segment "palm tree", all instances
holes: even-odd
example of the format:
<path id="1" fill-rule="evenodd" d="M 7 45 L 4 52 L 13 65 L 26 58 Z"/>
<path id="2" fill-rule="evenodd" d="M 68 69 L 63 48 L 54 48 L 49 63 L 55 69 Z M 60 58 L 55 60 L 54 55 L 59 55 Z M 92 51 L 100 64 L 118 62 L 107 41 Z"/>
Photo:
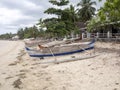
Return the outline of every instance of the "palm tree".
<path id="1" fill-rule="evenodd" d="M 69 13 L 70 17 L 74 24 L 76 22 L 77 18 L 75 7 L 72 5 L 70 5 L 69 9 Z"/>
<path id="2" fill-rule="evenodd" d="M 77 15 L 75 7 L 72 5 L 70 5 L 70 7 L 64 9 L 62 13 L 62 19 L 61 17 L 62 21 L 64 21 L 66 25 L 66 30 L 68 30 L 68 34 L 71 34 L 72 32 L 76 32 L 74 31 L 78 29 L 76 24 L 77 20 Z"/>
<path id="3" fill-rule="evenodd" d="M 92 6 L 97 4 L 96 3 L 95 1 L 87 0 L 82 0 L 76 5 L 81 7 L 82 8 L 78 9 L 78 13 L 80 20 L 83 20 L 81 21 L 85 22 L 91 19 L 94 14 L 95 16 L 95 11 L 96 11 L 95 7 Z"/>

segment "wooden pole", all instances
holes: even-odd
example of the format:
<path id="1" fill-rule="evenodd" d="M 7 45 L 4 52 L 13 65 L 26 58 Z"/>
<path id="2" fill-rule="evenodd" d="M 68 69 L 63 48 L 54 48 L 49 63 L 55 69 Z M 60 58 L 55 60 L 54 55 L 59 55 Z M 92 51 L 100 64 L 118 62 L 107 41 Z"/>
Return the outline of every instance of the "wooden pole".
<path id="1" fill-rule="evenodd" d="M 56 57 L 54 55 L 53 51 L 48 47 L 49 50 L 55 59 L 55 61 L 57 61 Z"/>

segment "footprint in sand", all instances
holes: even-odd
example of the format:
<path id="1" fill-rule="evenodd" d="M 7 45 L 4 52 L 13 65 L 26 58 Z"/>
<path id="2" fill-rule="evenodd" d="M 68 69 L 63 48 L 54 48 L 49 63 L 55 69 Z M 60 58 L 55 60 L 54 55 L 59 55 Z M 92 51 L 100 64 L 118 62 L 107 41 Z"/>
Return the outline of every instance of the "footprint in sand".
<path id="1" fill-rule="evenodd" d="M 47 77 L 46 80 L 46 81 L 50 81 L 51 77 Z"/>
<path id="2" fill-rule="evenodd" d="M 66 90 L 66 87 L 65 86 L 61 87 L 64 89 L 62 90 Z"/>
<path id="3" fill-rule="evenodd" d="M 35 69 L 35 67 L 30 67 L 30 69 Z"/>
<path id="4" fill-rule="evenodd" d="M 41 68 L 47 68 L 49 66 L 47 65 L 43 65 L 45 66 L 41 66 Z"/>
<path id="5" fill-rule="evenodd" d="M 47 90 L 48 87 L 46 85 L 45 88 L 44 86 L 42 90 Z"/>
<path id="6" fill-rule="evenodd" d="M 38 73 L 33 73 L 33 75 L 35 75 L 37 77 L 41 77 L 49 74 L 46 72 L 42 72 L 42 71 Z"/>
<path id="7" fill-rule="evenodd" d="M 25 66 L 24 67 L 28 65 L 29 64 L 24 64 L 21 66 Z"/>

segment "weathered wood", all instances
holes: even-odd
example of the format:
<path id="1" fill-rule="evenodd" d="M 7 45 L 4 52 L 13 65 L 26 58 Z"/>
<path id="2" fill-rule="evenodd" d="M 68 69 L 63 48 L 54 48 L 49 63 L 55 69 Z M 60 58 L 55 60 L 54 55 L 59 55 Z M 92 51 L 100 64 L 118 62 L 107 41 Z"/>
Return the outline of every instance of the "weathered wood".
<path id="1" fill-rule="evenodd" d="M 60 63 L 69 62 L 81 60 L 93 58 L 97 56 L 99 56 L 99 54 L 95 55 L 94 55 L 81 58 L 82 57 L 68 59 L 60 60 L 53 60 L 40 62 L 40 64 L 55 63 Z"/>

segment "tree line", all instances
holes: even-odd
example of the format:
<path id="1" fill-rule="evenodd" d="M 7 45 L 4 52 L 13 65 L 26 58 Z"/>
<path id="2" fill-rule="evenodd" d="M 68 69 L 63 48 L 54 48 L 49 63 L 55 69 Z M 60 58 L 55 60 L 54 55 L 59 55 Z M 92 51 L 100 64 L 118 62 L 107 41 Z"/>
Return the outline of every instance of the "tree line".
<path id="1" fill-rule="evenodd" d="M 77 5 L 77 7 L 76 7 L 71 4 L 70 6 L 69 3 L 70 3 L 69 0 L 49 0 L 49 4 L 50 3 L 54 6 L 52 7 L 51 7 L 44 11 L 45 14 L 55 15 L 57 17 L 48 18 L 44 19 L 40 18 L 39 22 L 36 25 L 40 28 L 35 28 L 35 26 L 28 28 L 18 30 L 18 33 L 17 33 L 20 37 L 21 39 L 26 38 L 35 37 L 33 38 L 40 37 L 51 38 L 55 37 L 58 38 L 62 38 L 66 36 L 70 36 L 72 32 L 74 34 L 78 33 L 76 34 L 78 34 L 79 32 L 79 28 L 77 24 L 77 22 L 82 22 L 86 23 L 89 20 L 95 15 L 95 11 L 96 11 L 95 7 L 92 6 L 97 4 L 96 3 L 95 1 L 88 0 L 84 0 L 80 1 Z M 57 8 L 53 7 L 56 6 Z"/>
<path id="2" fill-rule="evenodd" d="M 49 4 L 50 2 L 53 6 L 44 11 L 45 14 L 55 15 L 55 17 L 49 18 L 44 19 L 40 18 L 37 24 L 32 27 L 28 27 L 19 29 L 17 33 L 17 34 L 20 38 L 21 39 L 34 37 L 34 38 L 38 37 L 47 38 L 54 38 L 52 37 L 62 38 L 66 36 L 70 36 L 72 32 L 72 34 L 79 34 L 80 32 L 80 28 L 77 24 L 78 22 L 82 22 L 87 25 L 87 30 L 90 32 L 95 31 L 93 30 L 101 28 L 101 26 L 107 23 L 120 21 L 120 5 L 119 7 L 120 0 L 106 0 L 106 1 L 103 6 L 98 10 L 94 7 L 96 4 L 96 2 L 91 0 L 80 0 L 76 6 L 72 5 L 73 4 L 69 5 L 69 0 L 49 0 Z M 116 26 L 116 24 L 112 26 L 119 27 L 119 23 L 118 22 Z M 56 6 L 57 8 L 53 7 Z M 106 28 L 106 26 L 103 27 Z M 98 0 L 101 1 L 103 0 Z M 97 10 L 97 14 L 96 12 Z"/>
<path id="3" fill-rule="evenodd" d="M 17 34 L 7 33 L 5 34 L 0 35 L 0 39 L 5 39 L 3 40 L 7 39 L 10 39 Z"/>

